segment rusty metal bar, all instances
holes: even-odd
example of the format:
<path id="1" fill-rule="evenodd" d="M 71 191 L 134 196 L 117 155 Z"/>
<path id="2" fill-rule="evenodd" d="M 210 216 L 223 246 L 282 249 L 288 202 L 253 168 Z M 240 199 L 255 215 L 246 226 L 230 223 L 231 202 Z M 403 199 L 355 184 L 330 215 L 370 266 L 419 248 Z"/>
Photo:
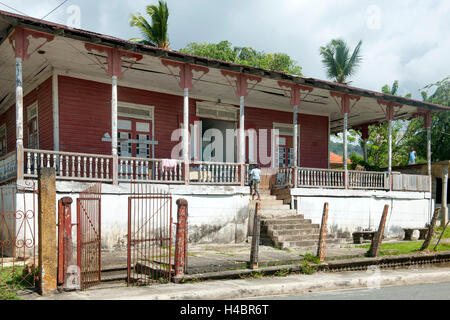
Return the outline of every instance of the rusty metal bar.
<path id="1" fill-rule="evenodd" d="M 378 256 L 380 249 L 383 236 L 384 232 L 387 215 L 388 213 L 389 205 L 385 205 L 384 208 L 382 215 L 377 233 L 373 237 L 369 251 L 369 255 L 370 257 L 374 257 Z"/>

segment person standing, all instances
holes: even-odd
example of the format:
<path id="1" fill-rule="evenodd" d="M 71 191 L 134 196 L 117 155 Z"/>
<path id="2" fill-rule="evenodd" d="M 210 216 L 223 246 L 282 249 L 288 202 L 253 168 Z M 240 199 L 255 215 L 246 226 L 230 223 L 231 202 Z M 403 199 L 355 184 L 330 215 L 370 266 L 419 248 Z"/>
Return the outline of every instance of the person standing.
<path id="1" fill-rule="evenodd" d="M 255 192 L 257 195 L 257 200 L 261 200 L 259 191 L 259 187 L 261 171 L 259 167 L 259 165 L 257 165 L 249 172 L 250 176 L 249 181 L 250 179 L 250 191 L 251 189 L 252 201 L 254 198 Z"/>
<path id="2" fill-rule="evenodd" d="M 408 163 L 409 165 L 414 164 L 415 164 L 415 160 L 417 156 L 416 153 L 417 152 L 415 152 L 413 147 L 411 147 L 411 150 L 409 154 L 409 163 Z"/>

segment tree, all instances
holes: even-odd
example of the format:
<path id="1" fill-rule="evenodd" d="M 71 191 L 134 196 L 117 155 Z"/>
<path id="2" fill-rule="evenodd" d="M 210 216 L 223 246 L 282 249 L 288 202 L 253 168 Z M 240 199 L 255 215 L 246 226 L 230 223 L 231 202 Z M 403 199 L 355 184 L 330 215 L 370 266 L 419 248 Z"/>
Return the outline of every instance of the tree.
<path id="1" fill-rule="evenodd" d="M 168 30 L 168 22 L 169 12 L 166 1 L 158 0 L 158 6 L 150 5 L 146 7 L 147 14 L 151 17 L 151 24 L 139 13 L 130 15 L 130 26 L 139 28 L 143 38 L 132 38 L 131 41 L 166 49 L 169 47 Z"/>
<path id="2" fill-rule="evenodd" d="M 386 94 L 394 95 L 395 96 L 399 96 L 398 92 L 399 82 L 398 80 L 395 80 L 391 88 L 389 88 L 389 86 L 387 84 L 382 87 L 382 92 Z M 413 94 L 409 93 L 405 95 L 405 98 L 411 98 Z"/>
<path id="3" fill-rule="evenodd" d="M 450 111 L 443 111 L 432 115 L 431 138 L 432 151 L 431 158 L 433 162 L 437 161 L 450 160 Z M 427 131 L 424 126 L 424 122 L 422 117 L 410 120 L 405 135 L 409 137 L 408 144 L 416 150 L 418 157 L 425 159 L 427 158 Z M 450 76 L 448 76 L 440 81 L 428 85 L 421 89 L 422 96 L 424 101 L 440 105 L 450 106 Z M 428 96 L 428 90 L 434 90 L 434 93 L 430 96 Z"/>
<path id="4" fill-rule="evenodd" d="M 320 54 L 322 57 L 322 62 L 326 69 L 328 77 L 338 83 L 347 84 L 347 79 L 355 73 L 362 60 L 360 53 L 360 49 L 363 41 L 359 41 L 353 52 L 350 56 L 350 50 L 346 42 L 341 39 L 333 39 L 324 47 L 320 47 Z"/>
<path id="5" fill-rule="evenodd" d="M 228 41 L 222 41 L 218 43 L 200 43 L 192 42 L 179 51 L 194 55 L 231 62 L 234 63 L 270 70 L 284 72 L 297 75 L 302 75 L 301 71 L 301 67 L 297 65 L 296 61 L 292 60 L 289 55 L 282 53 L 267 53 L 253 49 L 252 47 L 232 47 L 232 43 Z"/>

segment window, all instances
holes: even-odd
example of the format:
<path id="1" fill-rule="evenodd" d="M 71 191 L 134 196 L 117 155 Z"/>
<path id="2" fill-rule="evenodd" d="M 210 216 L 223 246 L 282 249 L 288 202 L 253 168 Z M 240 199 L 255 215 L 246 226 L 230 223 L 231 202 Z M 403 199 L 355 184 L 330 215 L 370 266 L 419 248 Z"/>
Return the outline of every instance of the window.
<path id="1" fill-rule="evenodd" d="M 233 121 L 237 121 L 238 117 L 238 113 L 239 109 L 230 105 L 227 105 L 209 102 L 197 102 L 196 111 L 196 116 L 202 118 L 206 118 L 220 120 Z"/>
<path id="2" fill-rule="evenodd" d="M 154 147 L 151 143 L 153 135 L 153 125 L 154 107 L 119 102 L 118 107 L 118 152 L 120 156 L 130 157 L 147 158 L 153 157 Z"/>
<path id="3" fill-rule="evenodd" d="M 38 108 L 37 101 L 27 108 L 27 117 L 28 139 L 28 148 L 33 149 L 37 149 L 39 148 L 38 127 Z"/>
<path id="4" fill-rule="evenodd" d="M 6 124 L 4 124 L 0 126 L 0 156 L 5 155 L 7 152 L 7 143 L 6 128 Z"/>

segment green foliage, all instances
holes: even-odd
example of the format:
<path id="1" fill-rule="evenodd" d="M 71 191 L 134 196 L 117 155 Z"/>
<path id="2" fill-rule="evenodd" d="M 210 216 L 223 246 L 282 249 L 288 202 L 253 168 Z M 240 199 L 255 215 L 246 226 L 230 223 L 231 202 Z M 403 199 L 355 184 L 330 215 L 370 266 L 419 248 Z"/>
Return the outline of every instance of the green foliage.
<path id="1" fill-rule="evenodd" d="M 433 162 L 441 161 L 450 159 L 450 111 L 446 111 L 433 114 L 432 118 L 431 135 L 432 152 L 431 157 Z M 408 135 L 408 144 L 412 146 L 416 150 L 418 157 L 425 159 L 427 158 L 427 132 L 424 126 L 423 118 L 412 119 L 409 123 L 405 135 Z M 422 96 L 426 102 L 446 106 L 450 106 L 450 76 L 449 76 L 442 80 L 424 87 L 425 91 L 421 91 Z M 434 93 L 430 96 L 428 96 L 428 90 L 434 90 Z"/>
<path id="2" fill-rule="evenodd" d="M 154 46 L 166 49 L 169 47 L 168 30 L 168 24 L 169 12 L 166 1 L 158 0 L 158 6 L 152 5 L 147 6 L 146 10 L 151 19 L 151 24 L 139 13 L 130 15 L 130 26 L 139 28 L 143 38 L 133 38 L 129 40 L 143 44 Z"/>
<path id="3" fill-rule="evenodd" d="M 232 47 L 232 43 L 225 40 L 218 43 L 198 43 L 194 42 L 188 43 L 186 47 L 179 50 L 182 52 L 194 55 L 206 57 L 254 67 L 269 70 L 284 72 L 297 75 L 302 75 L 300 66 L 285 53 L 266 53 L 262 51 L 258 51 L 250 47 Z"/>
<path id="4" fill-rule="evenodd" d="M 320 47 L 320 54 L 322 57 L 322 62 L 326 69 L 328 77 L 339 83 L 348 84 L 347 78 L 351 77 L 356 71 L 362 60 L 360 53 L 360 49 L 363 41 L 360 41 L 350 56 L 350 50 L 346 42 L 341 39 L 333 39 L 324 47 Z"/>
<path id="5" fill-rule="evenodd" d="M 284 277 L 289 275 L 292 272 L 288 269 L 281 269 L 277 271 L 274 274 L 274 276 L 280 277 Z"/>

